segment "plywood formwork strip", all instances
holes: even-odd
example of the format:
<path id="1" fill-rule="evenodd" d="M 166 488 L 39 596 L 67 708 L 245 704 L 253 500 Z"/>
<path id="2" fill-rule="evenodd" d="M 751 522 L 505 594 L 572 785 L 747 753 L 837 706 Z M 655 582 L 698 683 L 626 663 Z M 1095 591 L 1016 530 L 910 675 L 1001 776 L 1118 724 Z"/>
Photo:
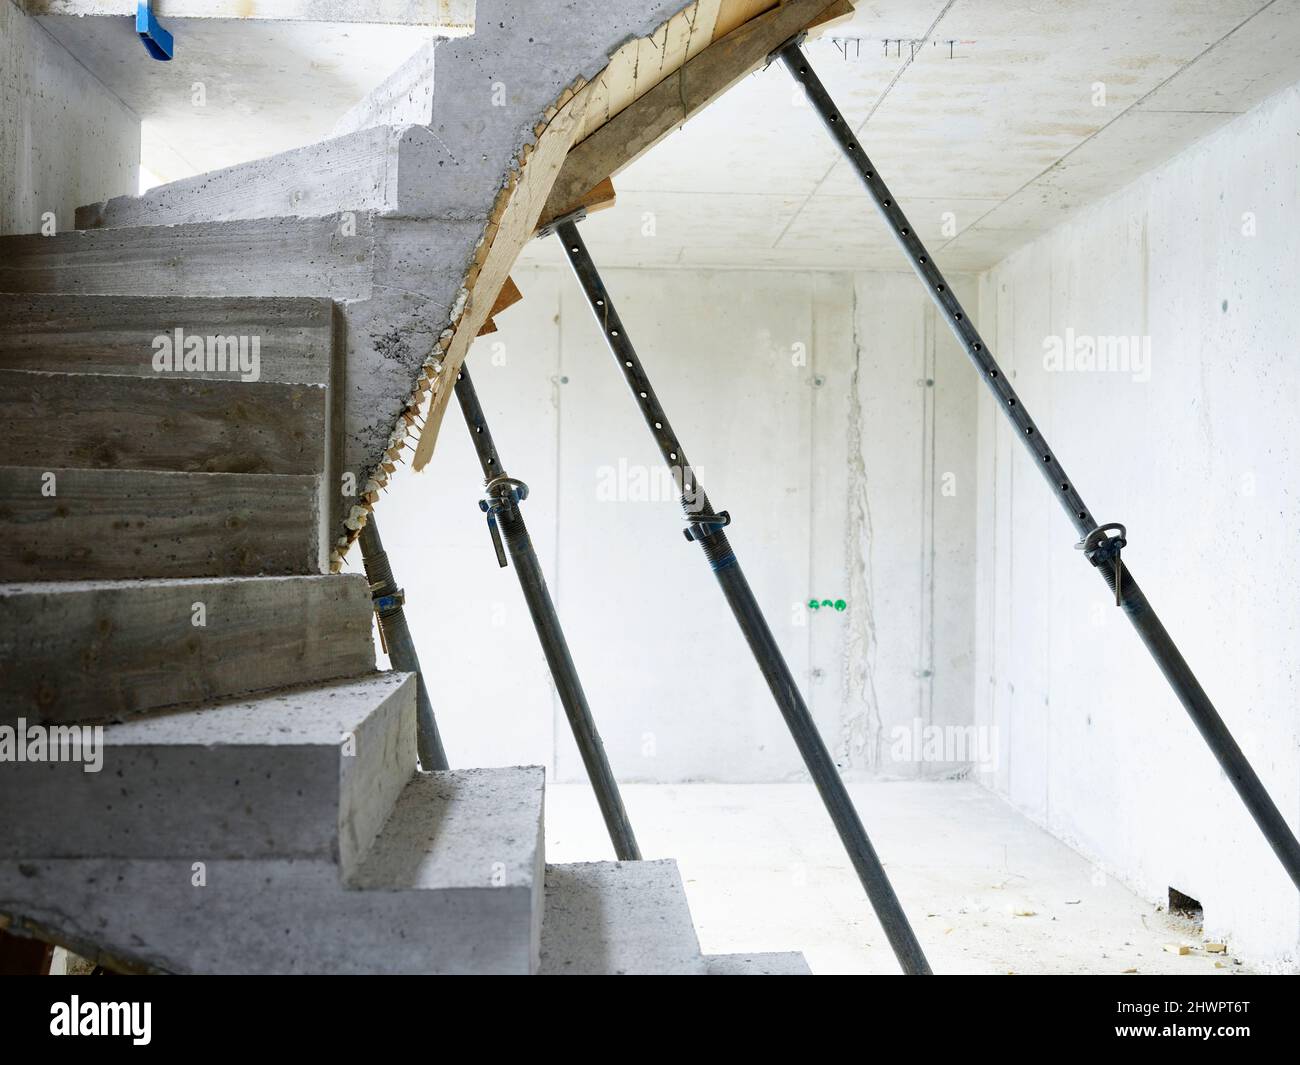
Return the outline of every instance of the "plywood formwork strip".
<path id="1" fill-rule="evenodd" d="M 591 83 L 583 83 L 569 90 L 532 145 L 526 147 L 520 168 L 499 197 L 477 261 L 465 283 L 470 293 L 459 320 L 446 341 L 442 359 L 434 360 L 424 380 L 430 395 L 428 409 L 412 462 L 414 469 L 421 470 L 430 460 L 442 419 L 454 389 L 455 376 L 479 330 L 483 327 L 520 251 L 533 234 L 551 188 L 583 120 L 590 98 Z M 636 49 L 635 40 L 622 48 L 619 53 Z M 421 388 L 415 402 L 424 396 Z"/>
<path id="2" fill-rule="evenodd" d="M 709 46 L 715 38 L 715 31 L 721 0 L 699 0 L 695 7 L 689 35 L 685 60 L 693 58 Z"/>

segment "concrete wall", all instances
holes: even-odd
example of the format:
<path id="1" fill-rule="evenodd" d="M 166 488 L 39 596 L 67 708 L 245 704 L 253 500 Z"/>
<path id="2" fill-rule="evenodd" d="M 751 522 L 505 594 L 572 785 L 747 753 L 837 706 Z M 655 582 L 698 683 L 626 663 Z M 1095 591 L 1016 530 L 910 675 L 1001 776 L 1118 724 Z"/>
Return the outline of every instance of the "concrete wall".
<path id="1" fill-rule="evenodd" d="M 1297 364 L 1300 171 L 1300 89 L 1289 89 L 1121 191 L 1012 255 L 981 280 L 980 327 L 1098 520 L 1127 522 L 1131 543 L 1124 558 L 1293 827 L 1300 816 L 1300 717 L 1296 710 L 1300 502 L 1295 473 L 1300 456 L 1300 375 Z M 981 724 L 997 729 L 999 758 L 981 777 L 1022 810 L 1153 900 L 1164 901 L 1170 885 L 1204 903 L 1207 933 L 1253 961 L 1295 964 L 1300 925 L 1297 894 L 1100 579 L 1072 548 L 1073 529 L 988 399 L 980 405 L 976 711 Z M 1045 363 L 1052 337 L 1069 338 L 1149 337 L 1150 363 L 1111 371 L 1053 369 Z"/>
<path id="2" fill-rule="evenodd" d="M 922 763 L 917 724 L 970 722 L 972 691 L 975 384 L 909 275 L 612 269 L 607 280 L 661 398 L 716 505 L 733 513 L 732 541 L 829 744 L 844 766 L 899 776 L 938 775 L 962 768 L 934 752 Z M 567 268 L 539 267 L 515 274 L 525 300 L 499 317 L 500 332 L 478 340 L 468 361 L 507 469 L 531 485 L 525 513 L 612 763 L 623 780 L 774 781 L 797 775 L 800 760 L 698 548 L 682 539 L 679 506 L 659 476 L 656 451 Z M 427 474 L 399 476 L 377 510 L 381 529 L 409 598 L 407 608 L 453 764 L 542 763 L 562 780 L 583 775 L 513 573 L 497 570 L 485 522 L 476 505 L 482 481 L 458 408 L 451 410 Z M 419 572 L 432 541 L 453 543 L 462 562 L 450 573 Z M 812 598 L 846 604 L 809 610 Z"/>
<path id="3" fill-rule="evenodd" d="M 41 231 L 44 213 L 53 212 L 57 231 L 73 228 L 75 207 L 137 190 L 140 144 L 139 119 L 30 17 L 22 13 L 11 0 L 0 0 L 0 233 L 28 233 Z M 131 59 L 146 62 L 142 51 Z"/>

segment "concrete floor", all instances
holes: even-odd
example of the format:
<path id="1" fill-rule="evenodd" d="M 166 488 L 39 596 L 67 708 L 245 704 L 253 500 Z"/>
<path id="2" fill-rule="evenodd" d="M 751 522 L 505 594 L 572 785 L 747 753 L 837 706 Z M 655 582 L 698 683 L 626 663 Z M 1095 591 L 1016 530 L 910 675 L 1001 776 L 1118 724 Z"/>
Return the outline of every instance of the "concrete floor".
<path id="1" fill-rule="evenodd" d="M 900 783 L 856 782 L 849 788 L 936 973 L 1126 973 L 1229 974 L 1248 970 L 1231 955 L 1206 953 L 1196 924 L 1155 908 L 1016 812 L 988 790 L 968 782 Z M 646 858 L 674 857 L 680 865 L 701 944 L 705 952 L 803 950 L 815 974 L 896 973 L 895 961 L 810 783 L 763 785 L 625 785 L 622 792 Z M 595 804 L 586 785 L 547 785 L 547 858 L 554 862 L 602 859 L 612 856 Z M 1192 949 L 1182 956 L 1166 948 L 1181 944 Z"/>

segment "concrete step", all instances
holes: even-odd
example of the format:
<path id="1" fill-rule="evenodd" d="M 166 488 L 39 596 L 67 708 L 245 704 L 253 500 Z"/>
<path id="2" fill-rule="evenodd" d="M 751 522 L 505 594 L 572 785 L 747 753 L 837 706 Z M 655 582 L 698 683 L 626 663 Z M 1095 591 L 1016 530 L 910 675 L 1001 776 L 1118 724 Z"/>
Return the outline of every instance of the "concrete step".
<path id="1" fill-rule="evenodd" d="M 812 975 L 811 970 L 802 953 L 796 952 L 768 952 L 770 953 L 706 955 L 705 959 L 708 975 Z"/>
<path id="2" fill-rule="evenodd" d="M 309 145 L 164 184 L 139 195 L 120 197 L 76 208 L 76 228 L 82 231 L 265 219 L 312 219 L 356 213 L 415 218 L 486 216 L 498 187 L 477 182 L 488 175 L 476 167 L 472 177 L 461 174 L 467 160 L 455 160 L 445 139 L 431 130 L 428 122 L 401 123 L 400 118 L 417 116 L 421 103 L 407 107 L 408 93 L 427 98 L 432 90 L 430 77 L 410 74 L 409 66 L 432 68 L 431 53 L 420 52 L 398 75 L 413 78 L 409 87 L 393 88 L 403 95 L 395 101 L 375 101 L 379 114 L 388 109 L 399 121 L 395 124 L 366 125 Z M 501 125 L 514 144 L 519 129 L 501 117 Z M 345 121 L 367 122 L 365 110 Z M 485 128 L 481 120 L 475 120 L 481 136 Z"/>
<path id="3" fill-rule="evenodd" d="M 217 473 L 322 475 L 326 468 L 327 389 L 323 386 L 194 379 L 184 373 L 138 377 L 75 373 L 0 370 L 0 419 L 7 427 L 0 444 L 0 465 L 21 465 L 38 458 L 49 467 Z"/>
<path id="4" fill-rule="evenodd" d="M 451 335 L 450 326 L 464 307 L 464 278 L 484 231 L 481 219 L 389 219 L 361 213 L 317 219 L 269 219 L 65 233 L 50 237 L 0 237 L 0 290 L 27 296 L 310 296 L 338 300 L 334 382 L 330 404 L 334 467 L 331 488 L 349 473 L 357 493 L 345 499 L 337 490 L 327 495 L 332 541 L 354 530 L 364 488 L 373 479 L 375 492 L 390 474 L 383 468 L 402 444 L 402 411 L 419 401 Z M 53 369 L 37 362 L 34 369 Z"/>
<path id="5" fill-rule="evenodd" d="M 540 972 L 544 975 L 703 975 L 706 971 L 676 863 L 670 860 L 627 862 L 605 862 L 551 865 L 546 868 L 546 906 L 542 932 Z"/>
<path id="6" fill-rule="evenodd" d="M 0 809 L 41 809 L 40 818 L 15 818 L 0 841 L 0 857 L 12 859 L 55 858 L 272 858 L 337 861 L 346 876 L 371 846 L 415 768 L 415 675 L 384 673 L 308 687 L 219 701 L 195 709 L 157 711 L 103 727 L 97 746 L 97 764 L 81 760 L 11 763 L 0 777 Z"/>
<path id="7" fill-rule="evenodd" d="M 309 219 L 283 218 L 61 233 L 53 236 L 21 235 L 0 237 L 0 292 L 31 294 L 234 297 L 243 296 L 307 296 L 354 299 L 369 297 L 374 246 L 372 218 L 365 213 Z"/>
<path id="8" fill-rule="evenodd" d="M 385 125 L 359 129 L 310 145 L 161 185 L 137 196 L 122 196 L 76 209 L 76 229 L 83 230 L 279 217 L 317 217 L 347 211 L 393 211 L 397 209 L 397 165 L 402 129 Z"/>
<path id="9" fill-rule="evenodd" d="M 321 512 L 321 477 L 313 475 L 277 475 L 0 466 L 0 533 L 7 545 L 0 557 L 0 581 L 105 580 L 145 577 L 208 577 L 322 573 L 328 566 L 327 534 Z"/>
<path id="10" fill-rule="evenodd" d="M 228 696 L 363 674 L 374 669 L 372 606 L 364 575 L 0 584 L 0 677 L 0 725 L 18 719 L 58 723 L 119 718 L 151 708 L 207 702 Z"/>
<path id="11" fill-rule="evenodd" d="M 414 775 L 405 786 L 372 849 L 346 883 L 336 863 L 316 858 L 206 859 L 201 852 L 169 859 L 40 859 L 0 862 L 0 909 L 16 929 L 64 944 L 86 957 L 112 959 L 138 970 L 186 973 L 529 973 L 536 970 L 544 858 L 541 841 L 543 770 L 527 767 Z"/>
<path id="12" fill-rule="evenodd" d="M 341 116 L 332 127 L 331 137 L 340 137 L 346 134 L 378 126 L 430 125 L 434 118 L 433 111 L 434 71 L 438 42 L 431 42 L 423 46 L 382 82 Z"/>
<path id="13" fill-rule="evenodd" d="M 279 297 L 202 298 L 51 295 L 12 295 L 0 299 L 0 369 L 158 377 L 154 364 L 158 337 L 194 336 L 257 336 L 260 340 L 260 383 L 329 385 L 334 326 L 334 306 L 330 299 Z M 186 379 L 239 380 L 239 370 L 207 370 L 185 370 Z"/>

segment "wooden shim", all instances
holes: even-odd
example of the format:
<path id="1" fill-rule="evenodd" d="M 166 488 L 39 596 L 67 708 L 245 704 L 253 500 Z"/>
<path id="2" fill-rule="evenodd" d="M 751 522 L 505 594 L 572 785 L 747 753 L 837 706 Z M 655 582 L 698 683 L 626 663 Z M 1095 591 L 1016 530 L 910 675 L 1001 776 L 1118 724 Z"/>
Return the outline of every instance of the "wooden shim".
<path id="1" fill-rule="evenodd" d="M 478 331 L 477 336 L 483 336 L 497 332 L 497 327 L 493 318 L 489 317 Z"/>
<path id="2" fill-rule="evenodd" d="M 507 276 L 490 311 L 490 318 L 499 314 L 521 300 L 523 296 L 511 277 Z"/>
<path id="3" fill-rule="evenodd" d="M 551 213 L 549 200 L 546 211 L 538 221 L 538 229 L 548 225 L 556 219 L 572 213 L 580 209 L 585 209 L 587 215 L 615 206 L 616 200 L 615 188 L 611 179 L 605 178 L 590 190 L 577 202 L 568 204 L 557 213 Z"/>

